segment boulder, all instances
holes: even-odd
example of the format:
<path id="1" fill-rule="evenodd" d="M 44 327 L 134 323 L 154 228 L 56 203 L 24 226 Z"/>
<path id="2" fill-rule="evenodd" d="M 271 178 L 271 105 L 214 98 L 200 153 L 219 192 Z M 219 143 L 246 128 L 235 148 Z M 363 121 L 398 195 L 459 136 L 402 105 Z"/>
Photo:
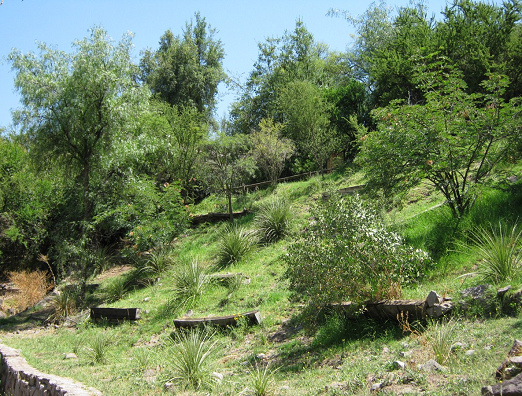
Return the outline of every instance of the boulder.
<path id="1" fill-rule="evenodd" d="M 482 396 L 518 396 L 522 395 L 522 373 L 509 380 L 503 381 L 502 383 L 491 386 L 487 386 L 482 388 Z"/>

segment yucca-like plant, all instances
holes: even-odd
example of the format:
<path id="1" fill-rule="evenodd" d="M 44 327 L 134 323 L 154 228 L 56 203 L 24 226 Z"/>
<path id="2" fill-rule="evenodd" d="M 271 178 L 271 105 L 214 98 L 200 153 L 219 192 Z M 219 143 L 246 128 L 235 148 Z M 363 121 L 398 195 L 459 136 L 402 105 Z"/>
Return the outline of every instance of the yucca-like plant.
<path id="1" fill-rule="evenodd" d="M 227 225 L 222 235 L 218 244 L 218 264 L 222 267 L 224 267 L 238 262 L 253 250 L 256 242 L 255 237 L 253 232 L 248 230 L 243 227 L 235 225 Z"/>
<path id="2" fill-rule="evenodd" d="M 69 316 L 77 312 L 77 304 L 78 294 L 76 290 L 71 290 L 66 288 L 53 297 L 51 301 L 52 312 L 50 316 L 48 317 L 48 321 L 54 323 L 58 323 L 64 320 Z"/>
<path id="3" fill-rule="evenodd" d="M 277 198 L 262 205 L 255 219 L 257 230 L 260 235 L 263 242 L 268 243 L 274 242 L 284 237 L 288 233 L 290 222 L 292 217 L 291 206 L 285 199 Z"/>
<path id="4" fill-rule="evenodd" d="M 477 273 L 486 281 L 496 283 L 515 278 L 518 274 L 521 266 L 522 260 L 521 239 L 522 231 L 517 230 L 517 225 L 510 227 L 503 227 L 501 222 L 496 230 L 492 225 L 488 228 L 483 227 L 479 228 L 472 233 L 472 249 L 480 256 Z"/>
<path id="5" fill-rule="evenodd" d="M 179 268 L 174 277 L 175 285 L 175 292 L 178 300 L 182 300 L 194 302 L 194 301 L 198 300 L 203 293 L 209 282 L 209 277 L 207 276 L 207 272 L 203 265 L 196 260 L 193 260 L 188 264 L 183 265 Z"/>
<path id="6" fill-rule="evenodd" d="M 196 390 L 211 383 L 211 375 L 214 362 L 213 359 L 216 349 L 217 342 L 214 338 L 214 334 L 200 329 L 196 329 L 190 331 L 178 333 L 173 336 L 173 343 L 169 351 L 170 361 L 174 376 L 170 379 L 179 381 Z"/>
<path id="7" fill-rule="evenodd" d="M 144 258 L 138 262 L 137 269 L 141 279 L 146 282 L 156 278 L 171 268 L 173 264 L 172 250 L 169 248 L 162 247 L 144 256 Z"/>
<path id="8" fill-rule="evenodd" d="M 276 370 L 271 370 L 268 364 L 261 368 L 257 364 L 254 369 L 252 369 L 250 373 L 250 386 L 252 393 L 256 396 L 264 396 L 268 395 L 271 387 L 274 382 L 274 374 Z"/>
<path id="9" fill-rule="evenodd" d="M 109 302 L 114 302 L 119 300 L 126 296 L 129 291 L 127 280 L 125 277 L 116 277 L 109 282 L 104 288 L 105 299 Z"/>

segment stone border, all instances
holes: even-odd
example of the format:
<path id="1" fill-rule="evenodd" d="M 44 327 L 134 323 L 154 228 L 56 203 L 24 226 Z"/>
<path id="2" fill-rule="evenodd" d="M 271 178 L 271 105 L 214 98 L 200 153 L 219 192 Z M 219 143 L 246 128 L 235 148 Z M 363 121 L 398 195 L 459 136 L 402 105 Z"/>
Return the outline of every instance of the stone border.
<path id="1" fill-rule="evenodd" d="M 93 389 L 89 389 L 82 384 L 74 381 L 70 379 L 48 374 L 44 374 L 30 366 L 18 350 L 14 349 L 0 343 L 0 394 L 8 396 L 85 396 L 102 395 L 99 391 Z"/>

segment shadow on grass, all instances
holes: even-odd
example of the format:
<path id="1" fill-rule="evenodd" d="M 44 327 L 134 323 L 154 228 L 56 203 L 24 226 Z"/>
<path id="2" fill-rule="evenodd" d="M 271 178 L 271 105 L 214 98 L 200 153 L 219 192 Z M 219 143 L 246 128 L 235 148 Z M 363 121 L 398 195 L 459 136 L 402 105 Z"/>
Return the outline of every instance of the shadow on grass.
<path id="1" fill-rule="evenodd" d="M 514 224 L 522 218 L 522 184 L 516 184 L 504 189 L 488 189 L 483 191 L 468 214 L 458 219 L 453 217 L 448 207 L 443 206 L 431 211 L 426 212 L 408 221 L 400 231 L 405 238 L 407 243 L 419 248 L 427 250 L 435 261 L 438 261 L 451 250 L 455 248 L 455 241 L 465 242 L 469 235 L 470 230 L 480 227 L 488 227 L 503 222 L 507 224 Z"/>
<path id="2" fill-rule="evenodd" d="M 376 344 L 385 344 L 394 340 L 400 340 L 405 336 L 396 321 L 377 321 L 362 315 L 355 319 L 348 319 L 340 314 L 332 314 L 324 317 L 322 323 L 317 326 L 312 337 L 293 335 L 290 341 L 280 346 L 278 359 L 282 362 L 280 370 L 284 372 L 298 372 L 304 368 L 322 365 L 324 361 L 330 359 L 332 354 L 343 352 L 347 345 L 362 342 L 376 342 Z"/>

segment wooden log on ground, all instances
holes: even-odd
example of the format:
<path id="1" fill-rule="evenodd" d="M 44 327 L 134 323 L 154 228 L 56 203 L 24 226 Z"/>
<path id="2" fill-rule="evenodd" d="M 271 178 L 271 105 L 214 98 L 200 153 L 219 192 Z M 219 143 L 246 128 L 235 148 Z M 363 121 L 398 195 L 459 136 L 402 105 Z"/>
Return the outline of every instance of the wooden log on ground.
<path id="1" fill-rule="evenodd" d="M 211 212 L 211 213 L 200 215 L 192 216 L 191 219 L 192 226 L 194 226 L 205 223 L 216 223 L 222 221 L 226 221 L 230 219 L 230 213 L 217 213 Z M 241 217 L 250 213 L 251 212 L 246 209 L 240 212 L 233 212 L 233 218 Z"/>
<path id="2" fill-rule="evenodd" d="M 364 185 L 356 185 L 337 190 L 337 194 L 338 193 L 342 196 L 353 194 L 361 190 L 366 186 Z M 330 198 L 330 194 L 326 192 L 322 194 L 323 200 Z"/>
<path id="3" fill-rule="evenodd" d="M 134 321 L 140 319 L 140 308 L 112 308 L 92 307 L 90 314 L 91 319 L 95 320 L 106 319 L 110 321 L 120 321 L 127 320 Z"/>
<path id="4" fill-rule="evenodd" d="M 180 328 L 189 328 L 196 327 L 204 325 L 212 325 L 222 327 L 233 326 L 237 326 L 238 322 L 241 318 L 246 318 L 249 325 L 257 325 L 261 323 L 261 317 L 259 311 L 255 310 L 249 312 L 238 314 L 223 316 L 211 317 L 189 318 L 183 318 L 175 319 L 174 322 L 175 327 Z"/>
<path id="5" fill-rule="evenodd" d="M 425 300 L 385 300 L 381 301 L 368 303 L 365 306 L 365 314 L 373 319 L 396 320 L 402 315 L 407 315 L 409 320 L 414 320 L 425 319 L 426 315 L 425 306 Z"/>
<path id="6" fill-rule="evenodd" d="M 227 281 L 232 279 L 236 277 L 241 277 L 242 280 L 244 284 L 249 284 L 250 282 L 250 277 L 246 276 L 241 273 L 232 273 L 228 272 L 230 273 L 220 274 L 209 274 L 208 277 L 214 280 L 222 280 Z"/>

